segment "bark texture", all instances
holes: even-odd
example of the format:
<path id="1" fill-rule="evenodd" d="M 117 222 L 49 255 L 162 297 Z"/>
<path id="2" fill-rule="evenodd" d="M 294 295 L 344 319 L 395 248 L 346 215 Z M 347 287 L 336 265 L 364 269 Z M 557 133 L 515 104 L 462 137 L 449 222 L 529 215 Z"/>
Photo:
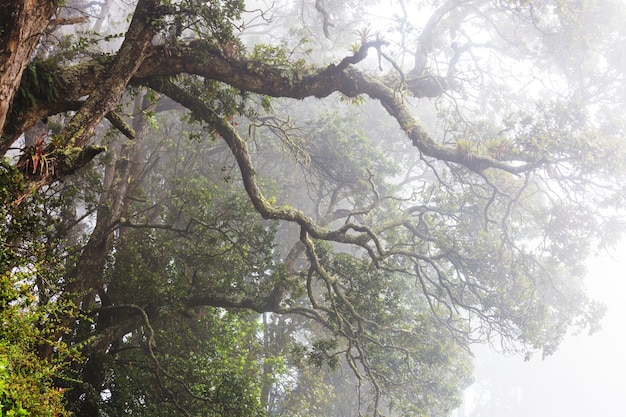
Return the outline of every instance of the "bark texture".
<path id="1" fill-rule="evenodd" d="M 58 0 L 3 0 L 0 6 L 0 132 L 3 131 L 15 95 L 19 87 L 22 75 L 42 35 L 58 6 Z"/>

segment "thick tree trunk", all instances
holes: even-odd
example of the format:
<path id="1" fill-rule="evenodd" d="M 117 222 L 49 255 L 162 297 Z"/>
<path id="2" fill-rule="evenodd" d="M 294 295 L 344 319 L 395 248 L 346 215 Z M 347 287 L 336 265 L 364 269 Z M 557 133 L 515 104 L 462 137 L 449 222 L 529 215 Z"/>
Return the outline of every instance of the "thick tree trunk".
<path id="1" fill-rule="evenodd" d="M 16 91 L 19 87 L 22 75 L 44 31 L 58 6 L 58 0 L 3 0 L 0 6 L 0 132 L 3 131 Z M 6 149 L 0 149 L 2 154 Z"/>

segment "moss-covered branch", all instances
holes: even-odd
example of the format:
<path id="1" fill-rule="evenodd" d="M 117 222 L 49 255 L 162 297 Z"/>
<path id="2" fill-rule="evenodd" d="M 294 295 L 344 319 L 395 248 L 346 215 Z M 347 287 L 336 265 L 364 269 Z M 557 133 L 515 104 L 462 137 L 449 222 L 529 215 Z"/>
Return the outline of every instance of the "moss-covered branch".
<path id="1" fill-rule="evenodd" d="M 489 168 L 493 168 L 516 174 L 534 169 L 544 161 L 497 160 L 485 155 L 473 155 L 469 157 L 456 147 L 436 143 L 413 115 L 398 92 L 388 86 L 381 80 L 360 71 L 351 65 L 352 61 L 358 62 L 367 48 L 381 46 L 366 44 L 356 54 L 343 60 L 338 66 L 332 65 L 325 68 L 312 68 L 285 66 L 276 67 L 252 58 L 225 57 L 222 52 L 209 49 L 206 44 L 197 41 L 172 47 L 167 51 L 162 47 L 149 45 L 150 29 L 139 25 L 140 29 L 133 36 L 140 41 L 130 44 L 130 31 L 127 37 L 130 46 L 122 49 L 115 57 L 99 57 L 89 62 L 58 71 L 52 81 L 59 85 L 50 87 L 64 92 L 63 103 L 76 103 L 81 96 L 89 95 L 88 99 L 61 133 L 57 142 L 71 149 L 84 145 L 101 119 L 107 115 L 128 84 L 143 85 L 158 89 L 158 80 L 171 75 L 193 74 L 228 84 L 236 88 L 269 96 L 302 99 L 308 97 L 325 97 L 337 91 L 351 98 L 363 94 L 378 100 L 390 115 L 394 117 L 413 145 L 418 148 L 423 157 L 462 165 L 475 172 L 481 172 Z M 271 207 L 260 197 L 257 201 L 259 213 L 269 218 L 288 218 L 294 220 L 300 217 L 287 208 Z M 40 98 L 33 109 L 40 118 L 62 110 L 64 106 Z M 35 122 L 27 110 L 24 114 L 16 116 L 16 124 L 22 132 Z M 197 113 L 200 103 L 185 104 L 177 91 L 162 92 Z M 218 130 L 228 130 L 209 109 L 204 109 L 206 119 L 212 119 Z M 239 151 L 237 141 L 232 141 L 231 148 L 236 155 Z M 132 133 L 120 125 L 127 136 L 132 137 Z M 3 146 L 8 145 L 7 138 L 3 138 Z M 314 227 L 310 232 L 316 234 Z"/>

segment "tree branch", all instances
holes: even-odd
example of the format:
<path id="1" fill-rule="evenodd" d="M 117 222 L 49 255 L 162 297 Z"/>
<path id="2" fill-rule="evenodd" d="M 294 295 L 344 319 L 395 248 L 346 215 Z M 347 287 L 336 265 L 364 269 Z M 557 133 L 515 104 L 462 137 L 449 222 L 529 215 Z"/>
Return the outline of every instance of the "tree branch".
<path id="1" fill-rule="evenodd" d="M 516 174 L 532 170 L 543 164 L 543 160 L 529 162 L 497 160 L 487 156 L 477 155 L 468 156 L 455 147 L 437 144 L 413 116 L 398 93 L 378 79 L 359 71 L 349 64 L 359 62 L 370 47 L 378 47 L 385 41 L 374 41 L 365 43 L 356 54 L 326 68 L 303 70 L 278 68 L 247 59 L 224 58 L 220 52 L 208 50 L 203 42 L 193 42 L 187 45 L 180 45 L 166 52 L 162 47 L 151 47 L 145 44 L 151 32 L 144 28 L 140 36 L 144 44 L 137 53 L 146 59 L 132 59 L 132 65 L 122 61 L 123 55 L 119 55 L 115 58 L 103 57 L 60 71 L 55 78 L 59 84 L 56 89 L 67 92 L 66 100 L 71 102 L 85 95 L 91 96 L 60 135 L 66 147 L 72 144 L 82 146 L 99 120 L 106 115 L 113 102 L 121 93 L 110 93 L 107 89 L 119 90 L 126 87 L 126 79 L 135 84 L 148 86 L 158 90 L 163 79 L 158 77 L 188 73 L 223 82 L 243 90 L 271 96 L 301 99 L 307 97 L 325 97 L 335 92 L 340 92 L 349 97 L 365 94 L 380 101 L 389 114 L 396 119 L 401 128 L 423 156 L 457 164 L 479 173 L 489 168 L 493 168 Z M 195 112 L 206 113 L 201 117 L 226 133 L 231 129 L 212 112 L 196 99 L 181 98 L 183 92 L 171 84 L 164 93 Z M 279 214 L 262 199 L 252 199 L 258 209 L 265 218 L 299 218 L 298 223 L 313 225 L 312 220 L 286 210 Z M 236 156 L 248 152 L 238 140 L 226 140 Z M 119 70 L 125 68 L 123 79 L 108 81 L 109 67 Z M 254 170 L 249 161 L 239 160 L 240 165 L 245 172 L 244 178 L 250 178 Z M 51 113 L 59 108 L 57 104 L 41 102 L 36 106 L 39 114 L 44 114 L 43 108 L 49 107 Z M 252 196 L 259 194 L 255 184 L 246 183 Z M 80 115 L 89 115 L 85 125 L 79 125 Z M 310 232 L 314 236 L 324 235 L 325 231 L 317 233 L 313 227 Z M 27 115 L 16 121 L 18 125 L 28 119 Z M 50 181 L 61 178 L 60 173 Z M 219 132 L 225 138 L 230 134 Z"/>
<path id="2" fill-rule="evenodd" d="M 91 137 L 96 126 L 111 109 L 125 90 L 130 80 L 134 75 L 149 52 L 151 41 L 157 30 L 154 25 L 154 18 L 157 14 L 159 2 L 155 0 L 140 0 L 136 8 L 129 28 L 120 49 L 107 69 L 107 77 L 96 85 L 94 90 L 90 92 L 89 97 L 80 109 L 72 118 L 58 136 L 58 141 L 64 148 L 83 147 Z"/>
<path id="3" fill-rule="evenodd" d="M 322 21 L 323 31 L 326 38 L 330 38 L 329 31 L 328 27 L 332 27 L 335 25 L 330 21 L 330 17 L 329 14 L 325 8 L 323 4 L 322 0 L 316 0 L 315 3 L 315 8 L 322 16 Z"/>

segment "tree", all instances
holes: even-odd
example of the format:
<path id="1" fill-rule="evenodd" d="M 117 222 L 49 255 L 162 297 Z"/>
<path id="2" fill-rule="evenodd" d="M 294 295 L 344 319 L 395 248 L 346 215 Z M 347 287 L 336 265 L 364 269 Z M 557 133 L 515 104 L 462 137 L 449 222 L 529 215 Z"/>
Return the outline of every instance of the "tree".
<path id="1" fill-rule="evenodd" d="M 57 247 L 63 245 L 63 240 L 45 228 L 49 225 L 48 210 L 53 211 L 62 203 L 59 198 L 38 199 L 30 210 L 17 210 L 11 206 L 9 198 L 15 189 L 6 188 L 7 183 L 3 182 L 3 187 L 0 192 L 1 205 L 0 212 L 4 220 L 0 237 L 0 268 L 3 272 L 0 276 L 0 320 L 2 324 L 0 331 L 0 409 L 4 416 L 59 416 L 68 415 L 63 405 L 63 391 L 53 381 L 65 379 L 61 369 L 66 369 L 71 362 L 81 360 L 77 349 L 70 348 L 66 342 L 55 337 L 63 323 L 62 316 L 65 320 L 78 318 L 76 307 L 67 299 L 55 299 L 58 277 L 63 275 L 65 265 L 58 262 Z M 3 163 L 0 167 L 4 179 L 15 175 L 17 180 L 22 175 L 13 166 Z M 41 355 L 48 351 L 54 351 L 53 355 Z"/>
<path id="2" fill-rule="evenodd" d="M 482 340 L 514 352 L 552 354 L 570 329 L 596 329 L 603 308 L 587 298 L 581 284 L 585 256 L 594 248 L 616 242 L 622 229 L 626 156 L 622 142 L 623 68 L 623 7 L 619 2 L 507 1 L 463 0 L 394 2 L 391 15 L 374 1 L 248 2 L 232 0 L 217 2 L 139 0 L 123 9 L 108 0 L 98 1 L 6 1 L 0 14 L 0 149 L 6 157 L 1 170 L 3 208 L 2 269 L 7 291 L 18 284 L 25 254 L 33 277 L 30 292 L 41 308 L 55 304 L 79 307 L 83 317 L 53 309 L 43 315 L 57 323 L 50 338 L 80 349 L 85 359 L 71 365 L 81 382 L 54 381 L 65 389 L 69 408 L 83 415 L 160 414 L 252 415 L 293 411 L 293 396 L 315 379 L 318 388 L 334 382 L 312 374 L 310 366 L 348 370 L 357 395 L 353 414 L 446 415 L 458 402 L 458 393 L 468 382 L 467 346 Z M 57 353 L 50 343 L 36 349 L 40 361 L 48 361 Z M 63 269 L 45 269 L 52 256 L 63 258 Z M 317 413 L 340 412 L 329 398 Z"/>

